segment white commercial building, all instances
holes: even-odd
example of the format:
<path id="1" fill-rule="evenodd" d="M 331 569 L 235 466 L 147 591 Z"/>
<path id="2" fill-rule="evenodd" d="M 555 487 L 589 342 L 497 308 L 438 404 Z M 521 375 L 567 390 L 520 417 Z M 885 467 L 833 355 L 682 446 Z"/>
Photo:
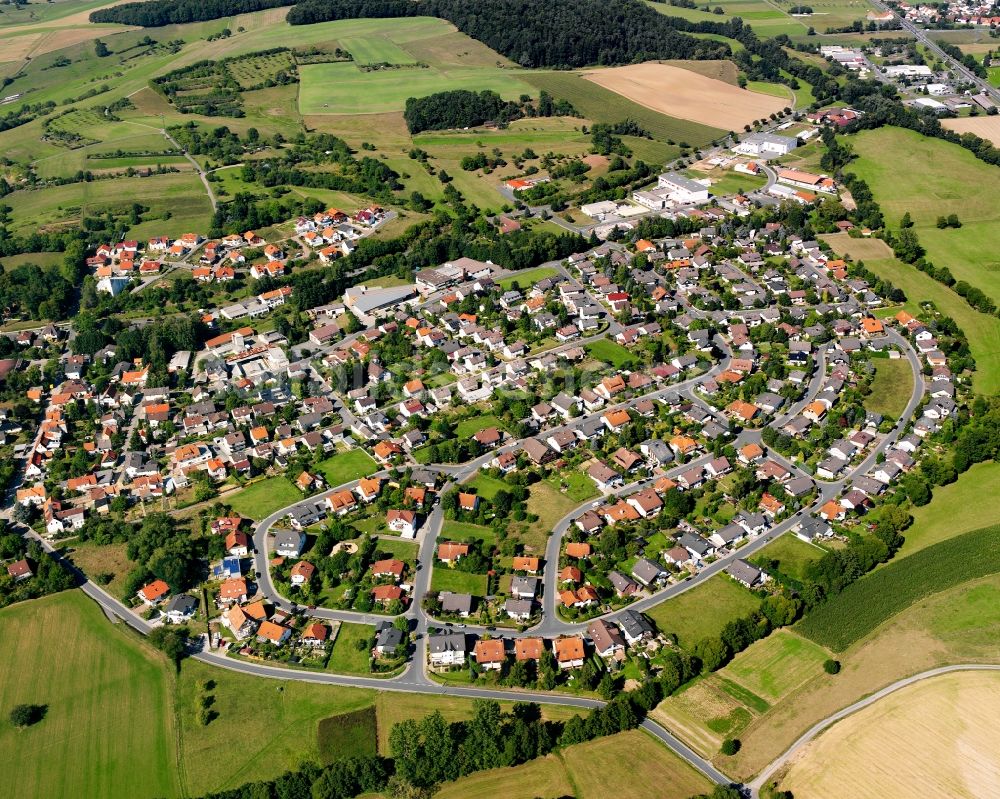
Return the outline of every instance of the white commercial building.
<path id="1" fill-rule="evenodd" d="M 747 136 L 733 148 L 735 152 L 746 155 L 761 156 L 769 158 L 785 155 L 794 150 L 798 145 L 798 141 L 795 137 L 791 137 L 768 133 L 755 133 Z"/>
<path id="2" fill-rule="evenodd" d="M 660 175 L 658 179 L 658 189 L 666 190 L 669 200 L 680 203 L 692 203 L 707 202 L 709 197 L 708 187 L 699 182 L 675 173 L 666 173 Z"/>

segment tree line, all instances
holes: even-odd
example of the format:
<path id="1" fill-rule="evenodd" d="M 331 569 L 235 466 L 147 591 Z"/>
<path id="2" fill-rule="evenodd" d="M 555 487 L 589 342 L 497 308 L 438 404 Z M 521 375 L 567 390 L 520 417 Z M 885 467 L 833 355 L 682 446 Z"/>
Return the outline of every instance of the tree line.
<path id="1" fill-rule="evenodd" d="M 92 12 L 89 18 L 92 23 L 115 23 L 143 27 L 156 27 L 217 19 L 278 7 L 292 5 L 295 0 L 151 0 L 151 2 L 131 2 Z"/>
<path id="2" fill-rule="evenodd" d="M 416 133 L 426 130 L 436 130 L 479 126 L 490 121 L 504 128 L 512 121 L 525 117 L 572 116 L 577 114 L 571 103 L 563 100 L 556 101 L 543 90 L 536 106 L 526 94 L 517 101 L 506 101 L 496 91 L 486 90 L 478 92 L 466 90 L 453 90 L 436 93 L 425 97 L 407 99 L 404 111 L 404 118 L 411 133 Z"/>

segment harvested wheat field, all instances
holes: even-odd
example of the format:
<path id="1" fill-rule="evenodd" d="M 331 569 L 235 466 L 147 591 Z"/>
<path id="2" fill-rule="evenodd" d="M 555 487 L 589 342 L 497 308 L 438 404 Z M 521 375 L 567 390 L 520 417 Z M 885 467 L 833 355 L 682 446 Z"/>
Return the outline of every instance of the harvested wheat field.
<path id="1" fill-rule="evenodd" d="M 641 105 L 666 115 L 728 130 L 738 129 L 754 120 L 782 110 L 788 103 L 788 99 L 752 92 L 689 70 L 661 63 L 651 62 L 634 65 L 583 72 L 584 77 Z"/>
<path id="2" fill-rule="evenodd" d="M 941 120 L 943 126 L 960 134 L 971 133 L 991 142 L 996 146 L 1000 146 L 1000 115 L 990 116 L 967 117 Z"/>
<path id="3" fill-rule="evenodd" d="M 973 799 L 1000 796 L 1000 757 L 995 720 L 1000 712 L 1000 672 L 960 672 L 931 678 L 892 694 L 831 727 L 795 760 L 781 784 L 798 799 L 867 799 L 909 799 L 916 796 Z"/>

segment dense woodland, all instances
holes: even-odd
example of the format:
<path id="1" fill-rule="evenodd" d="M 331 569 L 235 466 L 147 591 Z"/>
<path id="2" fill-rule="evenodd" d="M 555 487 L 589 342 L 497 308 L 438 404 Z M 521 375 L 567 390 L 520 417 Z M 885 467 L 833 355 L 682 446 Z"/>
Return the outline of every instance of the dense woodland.
<path id="1" fill-rule="evenodd" d="M 578 116 L 570 102 L 555 99 L 543 90 L 536 105 L 526 94 L 519 101 L 505 101 L 495 91 L 486 90 L 479 92 L 464 90 L 453 90 L 433 94 L 425 97 L 408 99 L 404 111 L 404 118 L 411 133 L 417 133 L 422 131 L 472 127 L 490 122 L 505 128 L 510 122 L 523 117 Z"/>
<path id="2" fill-rule="evenodd" d="M 92 12 L 89 21 L 96 23 L 115 23 L 145 27 L 153 27 L 210 20 L 277 7 L 291 5 L 295 0 L 152 0 L 148 2 L 132 2 Z"/>

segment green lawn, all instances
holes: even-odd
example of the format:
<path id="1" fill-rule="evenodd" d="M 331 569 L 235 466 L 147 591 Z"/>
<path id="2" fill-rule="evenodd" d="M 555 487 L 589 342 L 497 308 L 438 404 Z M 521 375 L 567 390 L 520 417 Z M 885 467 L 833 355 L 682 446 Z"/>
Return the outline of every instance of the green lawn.
<path id="1" fill-rule="evenodd" d="M 498 417 L 492 414 L 485 414 L 466 419 L 458 423 L 456 427 L 456 435 L 460 438 L 469 438 L 482 430 L 491 427 L 495 427 L 503 431 L 503 423 Z"/>
<path id="2" fill-rule="evenodd" d="M 357 448 L 345 452 L 339 452 L 319 463 L 317 469 L 326 481 L 328 486 L 335 487 L 358 479 L 378 471 L 378 465 L 364 450 Z"/>
<path id="3" fill-rule="evenodd" d="M 254 483 L 227 497 L 227 501 L 239 515 L 259 521 L 276 511 L 301 499 L 304 495 L 284 476 L 277 476 Z"/>
<path id="4" fill-rule="evenodd" d="M 761 600 L 754 594 L 724 574 L 718 574 L 696 587 L 649 610 L 646 614 L 654 621 L 661 632 L 676 634 L 680 645 L 685 648 L 690 648 L 703 638 L 717 635 L 729 621 L 747 614 L 759 606 Z"/>
<path id="5" fill-rule="evenodd" d="M 441 538 L 448 540 L 455 540 L 462 541 L 472 539 L 478 539 L 488 543 L 496 543 L 497 535 L 491 527 L 450 520 L 444 520 L 442 527 Z"/>
<path id="6" fill-rule="evenodd" d="M 816 545 L 805 542 L 793 534 L 789 533 L 781 536 L 760 550 L 758 554 L 750 560 L 756 564 L 762 564 L 768 560 L 776 560 L 779 564 L 778 569 L 784 574 L 797 580 L 802 580 L 807 566 L 824 555 L 824 551 Z"/>
<path id="7" fill-rule="evenodd" d="M 995 188 L 1000 182 L 1000 168 L 979 160 L 969 151 L 959 146 L 907 130 L 886 127 L 847 138 L 859 157 L 849 168 L 869 184 L 891 227 L 897 227 L 900 217 L 908 211 L 929 259 L 937 266 L 947 266 L 957 280 L 964 280 L 980 288 L 995 301 L 1000 301 L 1000 256 L 995 245 L 1000 238 L 1000 205 L 997 201 Z M 883 157 L 885 152 L 907 152 L 909 168 L 900 171 Z M 964 226 L 959 229 L 937 229 L 936 219 L 956 213 Z"/>
<path id="8" fill-rule="evenodd" d="M 863 400 L 865 408 L 870 411 L 897 418 L 902 414 L 913 391 L 913 371 L 908 361 L 903 357 L 896 359 L 879 358 L 871 360 L 876 370 L 871 387 L 871 394 Z"/>
<path id="9" fill-rule="evenodd" d="M 512 275 L 504 278 L 499 281 L 499 286 L 504 290 L 508 290 L 516 283 L 522 290 L 526 290 L 539 281 L 559 274 L 557 270 L 551 267 L 537 267 L 535 268 L 519 271 Z"/>
<path id="10" fill-rule="evenodd" d="M 590 343 L 585 346 L 586 351 L 591 357 L 605 362 L 617 368 L 629 363 L 637 360 L 629 350 L 613 341 L 605 338 Z"/>
<path id="11" fill-rule="evenodd" d="M 379 538 L 376 551 L 382 553 L 386 553 L 391 557 L 405 562 L 411 566 L 411 568 L 415 567 L 418 551 L 418 544 L 412 541 L 400 539 L 386 538 Z"/>
<path id="12" fill-rule="evenodd" d="M 465 485 L 476 489 L 477 494 L 487 500 L 493 499 L 497 492 L 502 490 L 507 491 L 510 487 L 506 483 L 501 480 L 480 472 L 472 479 L 468 481 Z"/>
<path id="13" fill-rule="evenodd" d="M 731 172 L 727 172 L 721 177 L 711 176 L 713 181 L 710 190 L 714 195 L 721 196 L 736 194 L 744 194 L 759 189 L 765 185 L 766 179 L 761 177 Z"/>
<path id="14" fill-rule="evenodd" d="M 369 625 L 342 622 L 327 666 L 328 670 L 339 673 L 361 675 L 370 675 L 369 661 L 370 657 L 367 647 L 363 649 L 358 649 L 358 642 L 367 642 L 374 633 L 374 627 Z"/>
<path id="15" fill-rule="evenodd" d="M 17 787 L 8 795 L 22 797 L 85 797 L 176 796 L 181 792 L 174 748 L 177 734 L 170 707 L 171 678 L 164 658 L 120 626 L 112 627 L 96 604 L 75 590 L 50 597 L 17 604 L 0 612 L 0 640 L 4 645 L 4 679 L 0 680 L 0 749 L 6 762 L 17 765 Z M 47 706 L 44 720 L 19 732 L 6 719 L 11 707 L 19 702 Z"/>
<path id="16" fill-rule="evenodd" d="M 487 587 L 487 575 L 464 572 L 442 565 L 435 565 L 432 575 L 431 590 L 439 592 L 444 591 L 468 594 L 481 597 L 486 595 Z"/>
<path id="17" fill-rule="evenodd" d="M 576 509 L 579 503 L 570 496 L 563 493 L 548 482 L 543 481 L 530 486 L 527 507 L 528 512 L 538 516 L 538 520 L 530 525 L 522 536 L 524 543 L 531 548 L 531 554 L 542 555 L 549 536 L 557 523 L 565 516 Z"/>
<path id="18" fill-rule="evenodd" d="M 570 470 L 552 474 L 546 481 L 564 496 L 576 503 L 581 503 L 599 494 L 595 484 L 586 474 L 578 470 Z"/>

